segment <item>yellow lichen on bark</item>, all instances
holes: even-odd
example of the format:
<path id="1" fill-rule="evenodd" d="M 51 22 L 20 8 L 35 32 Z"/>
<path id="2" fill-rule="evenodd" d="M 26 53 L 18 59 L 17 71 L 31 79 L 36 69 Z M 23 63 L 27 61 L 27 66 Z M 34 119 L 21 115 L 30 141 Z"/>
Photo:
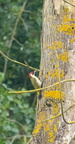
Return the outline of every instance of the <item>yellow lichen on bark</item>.
<path id="1" fill-rule="evenodd" d="M 62 32 L 67 35 L 75 35 L 75 24 L 73 23 L 69 24 L 65 24 L 63 23 L 58 29 L 59 32 Z"/>
<path id="2" fill-rule="evenodd" d="M 58 79 L 59 77 L 59 73 L 60 73 L 58 69 L 53 70 L 53 69 L 47 72 L 49 73 L 46 74 L 46 78 L 48 78 L 50 75 L 53 79 L 54 78 Z M 61 53 L 62 57 L 57 57 L 60 59 L 61 59 L 66 62 L 67 60 L 67 56 L 62 54 Z M 62 70 L 60 75 L 62 79 L 63 77 L 64 79 L 64 70 Z"/>
<path id="3" fill-rule="evenodd" d="M 46 118 L 46 114 L 45 111 L 41 111 L 40 113 L 39 111 L 38 118 L 37 122 L 39 123 L 43 122 Z"/>
<path id="4" fill-rule="evenodd" d="M 62 53 L 58 55 L 58 59 L 63 61 L 64 62 L 68 62 L 68 52 L 63 52 L 65 53 Z"/>
<path id="5" fill-rule="evenodd" d="M 37 126 L 36 124 L 35 128 L 33 132 L 33 135 L 37 135 L 40 131 L 42 126 L 43 128 L 44 126 L 44 122 L 46 118 L 46 112 L 44 111 L 40 111 L 42 112 L 39 112 L 37 120 Z"/>
<path id="6" fill-rule="evenodd" d="M 42 126 L 42 124 L 41 123 L 37 123 L 37 124 L 33 132 L 33 135 L 37 135 L 39 133 Z"/>
<path id="7" fill-rule="evenodd" d="M 57 32 L 61 32 L 67 35 L 75 35 L 75 23 L 72 22 L 75 21 L 75 19 L 71 19 L 70 16 L 70 12 L 68 8 L 66 7 L 64 7 L 63 12 L 63 16 L 62 14 L 63 19 L 63 23 L 59 26 L 58 25 Z"/>
<path id="8" fill-rule="evenodd" d="M 70 42 L 71 44 L 75 43 L 75 37 L 71 39 Z"/>
<path id="9" fill-rule="evenodd" d="M 48 122 L 44 124 L 44 128 L 45 132 L 46 132 L 50 131 L 50 127 Z"/>
<path id="10" fill-rule="evenodd" d="M 52 111 L 52 118 L 54 115 L 58 115 L 60 107 L 59 106 L 56 102 L 54 104 L 53 102 Z"/>
<path id="11" fill-rule="evenodd" d="M 59 49 L 63 47 L 63 43 L 60 41 L 52 41 L 51 44 L 52 42 L 51 46 L 47 45 L 46 46 L 50 49 Z"/>
<path id="12" fill-rule="evenodd" d="M 58 90 L 54 90 L 56 91 L 44 91 L 44 98 L 49 98 L 56 99 L 60 99 L 60 91 Z M 65 97 L 64 92 L 61 92 L 62 97 L 61 98 L 63 101 L 64 99 L 64 95 Z"/>
<path id="13" fill-rule="evenodd" d="M 54 129 L 53 127 L 55 133 L 56 131 L 57 133 L 57 127 L 55 123 L 54 125 Z"/>
<path id="14" fill-rule="evenodd" d="M 50 120 L 51 123 L 52 121 L 52 125 L 48 128 L 50 128 L 48 134 L 48 140 L 49 142 L 53 142 L 56 137 L 57 129 L 58 122 L 56 121 L 55 125 L 53 122 L 53 120 Z M 49 121 L 48 120 L 48 122 L 49 122 Z"/>

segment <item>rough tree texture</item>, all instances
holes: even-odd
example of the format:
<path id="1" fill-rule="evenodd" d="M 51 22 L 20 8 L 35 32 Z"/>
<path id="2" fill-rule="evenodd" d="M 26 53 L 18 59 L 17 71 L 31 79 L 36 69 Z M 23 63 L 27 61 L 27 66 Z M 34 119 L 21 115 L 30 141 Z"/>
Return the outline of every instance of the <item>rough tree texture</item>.
<path id="1" fill-rule="evenodd" d="M 42 91 L 42 97 L 40 100 L 38 99 L 37 109 L 36 124 L 33 133 L 33 143 L 36 144 L 75 144 L 74 140 L 75 132 L 75 123 L 71 124 L 67 124 L 70 123 L 68 122 L 75 121 L 75 107 L 68 109 L 71 106 L 75 104 L 75 82 L 67 80 L 68 82 L 61 83 L 61 81 L 68 79 L 75 79 L 75 21 L 74 17 L 75 13 L 74 12 L 75 7 L 65 2 L 61 0 L 44 0 L 43 16 L 42 35 L 42 49 L 41 64 L 41 68 L 40 77 L 42 77 L 43 84 L 43 88 L 44 87 L 57 83 L 55 82 L 59 82 L 59 84 L 58 84 L 53 87 L 51 87 Z M 65 121 L 63 120 L 63 116 L 58 114 L 61 114 L 61 104 L 63 105 L 63 109 L 64 113 Z M 74 5 L 75 5 L 75 1 L 71 0 L 68 1 L 70 2 Z"/>

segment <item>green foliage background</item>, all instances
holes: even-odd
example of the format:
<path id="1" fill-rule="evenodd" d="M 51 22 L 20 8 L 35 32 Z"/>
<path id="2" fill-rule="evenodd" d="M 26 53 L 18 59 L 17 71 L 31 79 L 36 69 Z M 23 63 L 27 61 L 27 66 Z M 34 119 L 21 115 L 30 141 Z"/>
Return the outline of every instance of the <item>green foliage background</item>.
<path id="1" fill-rule="evenodd" d="M 6 63 L 6 59 L 4 58 L 0 55 L 0 144 L 26 144 L 33 129 L 35 120 L 35 113 L 36 97 L 34 93 L 30 94 L 31 93 L 23 94 L 9 94 L 8 91 L 13 90 L 26 90 L 31 89 L 33 88 L 27 76 L 27 75 L 31 70 L 30 69 L 17 64 L 10 62 L 12 61 L 7 61 L 7 66 Z M 24 63 L 26 60 L 28 64 L 36 68 L 39 68 L 40 60 L 40 42 L 41 26 L 42 6 L 42 0 L 38 1 L 39 0 L 27 0 L 26 5 L 17 26 L 15 35 L 11 46 L 10 48 L 10 44 L 12 37 L 12 35 L 16 21 L 20 11 L 22 9 L 23 3 L 26 1 L 22 0 L 0 0 L 0 50 L 10 57 L 11 58 L 21 62 Z"/>

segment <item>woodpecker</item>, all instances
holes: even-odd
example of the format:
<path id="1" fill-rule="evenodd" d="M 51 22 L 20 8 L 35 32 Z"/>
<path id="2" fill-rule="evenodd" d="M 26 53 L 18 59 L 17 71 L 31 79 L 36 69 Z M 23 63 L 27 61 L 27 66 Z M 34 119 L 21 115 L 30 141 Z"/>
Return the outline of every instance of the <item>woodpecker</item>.
<path id="1" fill-rule="evenodd" d="M 28 76 L 30 79 L 32 84 L 35 89 L 41 88 L 41 84 L 42 84 L 40 80 L 39 81 L 38 77 L 36 77 L 34 72 L 30 72 L 28 75 Z"/>

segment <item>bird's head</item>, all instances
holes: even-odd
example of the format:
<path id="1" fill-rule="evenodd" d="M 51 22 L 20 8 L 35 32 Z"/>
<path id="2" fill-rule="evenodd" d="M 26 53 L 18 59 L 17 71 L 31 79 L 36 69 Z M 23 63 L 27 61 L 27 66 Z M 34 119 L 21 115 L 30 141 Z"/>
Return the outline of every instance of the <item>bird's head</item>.
<path id="1" fill-rule="evenodd" d="M 29 78 L 33 76 L 34 76 L 34 72 L 30 72 L 28 75 Z"/>

